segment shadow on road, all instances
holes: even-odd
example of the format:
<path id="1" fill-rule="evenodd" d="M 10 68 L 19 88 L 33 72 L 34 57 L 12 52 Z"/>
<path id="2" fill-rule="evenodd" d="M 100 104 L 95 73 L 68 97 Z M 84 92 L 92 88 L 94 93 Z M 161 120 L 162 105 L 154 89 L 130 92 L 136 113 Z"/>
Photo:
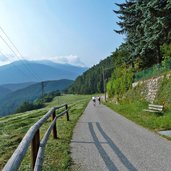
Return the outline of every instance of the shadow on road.
<path id="1" fill-rule="evenodd" d="M 98 129 L 104 138 L 108 143 L 109 145 L 118 157 L 119 159 L 126 168 L 130 171 L 137 171 L 137 170 L 130 162 L 122 152 L 114 143 L 111 139 L 104 131 L 98 122 L 97 121 L 96 125 Z"/>
<path id="2" fill-rule="evenodd" d="M 137 171 L 137 170 L 130 162 L 122 152 L 114 143 L 111 139 L 104 131 L 98 122 L 96 122 L 97 129 L 98 129 L 101 134 L 107 142 L 107 143 L 111 148 L 116 155 L 117 155 L 119 159 L 126 168 L 130 171 Z M 106 166 L 109 170 L 110 171 L 118 171 L 118 169 L 115 165 L 114 163 L 110 158 L 102 146 L 100 142 L 97 137 L 93 127 L 93 123 L 91 122 L 88 123 L 88 124 L 90 132 L 93 138 L 95 145 L 99 152 L 106 165 Z"/>
<path id="3" fill-rule="evenodd" d="M 93 125 L 90 121 L 88 124 L 90 132 L 92 136 L 97 149 L 98 149 L 99 152 L 106 165 L 106 167 L 107 167 L 109 171 L 115 171 L 113 170 L 118 171 L 119 171 L 110 158 L 102 146 L 98 139 L 94 130 Z"/>

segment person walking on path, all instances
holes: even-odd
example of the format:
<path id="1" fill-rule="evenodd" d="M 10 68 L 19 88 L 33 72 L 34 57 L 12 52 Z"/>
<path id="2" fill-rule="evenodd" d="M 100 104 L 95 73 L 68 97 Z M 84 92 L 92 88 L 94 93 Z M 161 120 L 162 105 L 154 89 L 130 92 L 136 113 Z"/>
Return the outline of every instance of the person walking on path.
<path id="1" fill-rule="evenodd" d="M 95 105 L 96 107 L 96 97 L 93 96 L 92 99 L 94 107 Z"/>
<path id="2" fill-rule="evenodd" d="M 101 100 L 100 96 L 97 97 L 99 104 L 101 104 Z"/>

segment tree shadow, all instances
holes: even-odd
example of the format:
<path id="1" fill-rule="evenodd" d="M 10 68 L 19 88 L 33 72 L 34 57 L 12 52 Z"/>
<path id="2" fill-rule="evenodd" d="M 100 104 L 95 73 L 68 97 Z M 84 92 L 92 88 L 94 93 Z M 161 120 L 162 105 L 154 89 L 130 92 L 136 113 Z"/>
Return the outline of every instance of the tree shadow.
<path id="1" fill-rule="evenodd" d="M 113 152 L 117 155 L 119 159 L 126 168 L 130 171 L 137 171 L 137 170 L 133 165 L 122 152 L 111 139 L 104 131 L 98 122 L 97 121 L 96 125 L 99 131 L 107 142 L 108 142 L 109 146 L 112 148 Z"/>
<path id="2" fill-rule="evenodd" d="M 109 171 L 119 171 L 118 169 L 108 155 L 102 146 L 98 139 L 94 130 L 93 125 L 90 121 L 88 124 L 90 132 L 92 136 L 96 147 L 99 152 L 99 153 L 101 156 L 106 165 L 106 167 L 107 167 Z"/>

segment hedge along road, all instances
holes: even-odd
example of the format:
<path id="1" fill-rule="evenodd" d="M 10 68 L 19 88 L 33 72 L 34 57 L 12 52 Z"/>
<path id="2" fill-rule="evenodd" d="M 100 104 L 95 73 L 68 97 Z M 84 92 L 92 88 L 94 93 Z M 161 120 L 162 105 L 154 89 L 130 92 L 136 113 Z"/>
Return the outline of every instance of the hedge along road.
<path id="1" fill-rule="evenodd" d="M 171 171 L 171 141 L 167 140 L 152 132 L 148 131 L 148 130 L 137 125 L 131 121 L 118 114 L 114 112 L 106 106 L 97 104 L 94 106 L 92 102 L 90 102 L 78 122 L 75 128 L 71 143 L 71 152 L 72 158 L 74 162 L 81 171 L 103 171 L 107 170 L 112 171 L 127 171 L 125 170 L 134 171 Z"/>

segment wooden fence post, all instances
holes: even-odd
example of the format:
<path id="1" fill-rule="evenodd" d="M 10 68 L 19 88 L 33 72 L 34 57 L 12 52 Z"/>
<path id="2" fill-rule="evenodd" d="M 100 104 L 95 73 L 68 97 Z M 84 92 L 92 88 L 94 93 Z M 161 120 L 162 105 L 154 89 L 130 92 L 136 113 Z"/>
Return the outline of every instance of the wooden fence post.
<path id="1" fill-rule="evenodd" d="M 57 132 L 56 123 L 55 123 L 52 131 L 53 133 L 53 138 L 56 139 L 57 139 Z M 55 109 L 52 114 L 52 122 L 54 120 L 56 116 L 55 111 Z"/>
<path id="2" fill-rule="evenodd" d="M 53 136 L 56 140 L 57 136 L 57 132 L 56 125 L 57 118 L 61 117 L 66 114 L 67 120 L 68 121 L 69 121 L 69 117 L 68 106 L 67 104 L 61 106 L 52 108 L 50 111 L 49 111 L 40 119 L 29 129 L 25 135 L 17 148 L 13 154 L 4 167 L 3 170 L 16 170 L 19 168 L 22 161 L 31 143 L 31 169 L 32 171 L 38 167 L 42 165 L 43 160 L 42 161 L 43 157 L 42 154 L 44 151 L 45 145 L 52 130 L 53 128 Z M 47 120 L 51 115 L 53 121 L 41 141 L 41 149 L 40 146 L 40 128 Z M 56 116 L 56 110 L 54 109 L 65 108 L 60 114 Z M 37 165 L 36 160 L 38 158 L 37 162 L 41 164 L 41 165 Z M 40 148 L 40 153 L 39 151 Z M 36 168 L 35 166 L 36 163 Z"/>
<path id="3" fill-rule="evenodd" d="M 66 112 L 67 120 L 68 122 L 69 120 L 69 115 L 68 111 Z M 68 105 L 66 103 L 66 110 L 69 110 L 68 109 Z"/>
<path id="4" fill-rule="evenodd" d="M 36 160 L 39 147 L 40 143 L 40 133 L 39 129 L 38 129 L 34 136 L 32 140 L 31 146 L 31 150 L 32 164 L 32 171 L 34 170 L 34 168 Z"/>

